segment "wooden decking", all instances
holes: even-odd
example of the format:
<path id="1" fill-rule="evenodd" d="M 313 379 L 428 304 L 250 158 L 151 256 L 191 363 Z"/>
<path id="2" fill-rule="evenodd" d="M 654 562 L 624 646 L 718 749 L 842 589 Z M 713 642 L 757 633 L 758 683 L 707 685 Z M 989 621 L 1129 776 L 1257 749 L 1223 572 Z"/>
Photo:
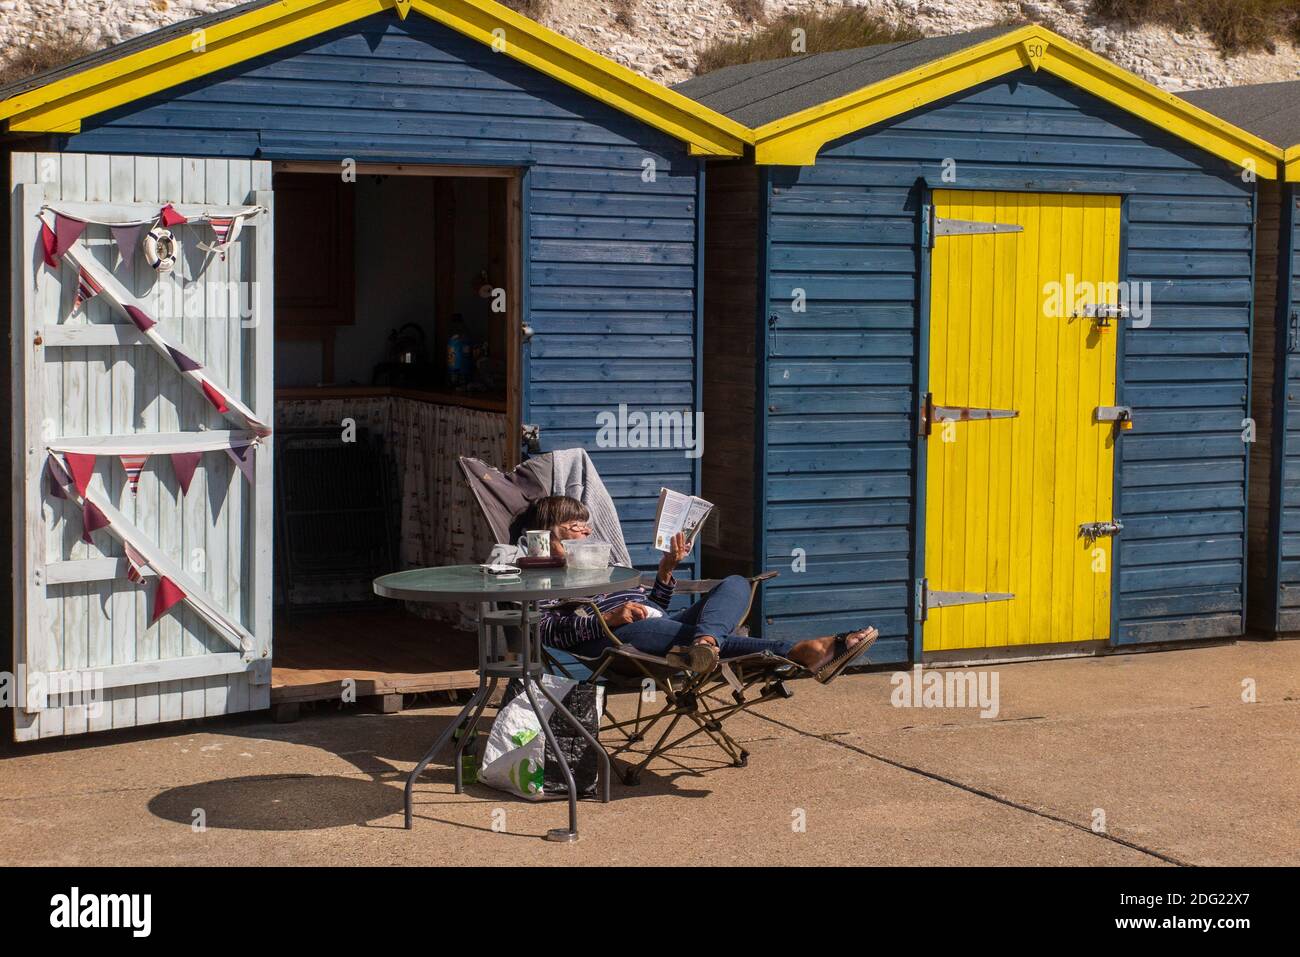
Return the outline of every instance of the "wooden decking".
<path id="1" fill-rule="evenodd" d="M 459 631 L 444 623 L 424 620 L 408 614 L 395 604 L 373 610 L 298 614 L 291 623 L 277 622 L 274 643 L 271 704 L 339 699 L 345 679 L 354 679 L 356 697 L 474 688 L 478 685 L 475 668 L 476 642 L 473 633 Z"/>

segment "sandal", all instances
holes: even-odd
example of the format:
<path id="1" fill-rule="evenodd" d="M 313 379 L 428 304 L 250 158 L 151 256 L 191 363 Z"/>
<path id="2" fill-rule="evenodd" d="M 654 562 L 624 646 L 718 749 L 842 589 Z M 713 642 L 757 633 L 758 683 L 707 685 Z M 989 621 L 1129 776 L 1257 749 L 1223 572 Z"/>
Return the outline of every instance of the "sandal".
<path id="1" fill-rule="evenodd" d="M 720 658 L 719 651 L 716 645 L 708 642 L 695 642 L 688 646 L 675 646 L 668 651 L 664 658 L 673 666 L 699 674 L 710 674 L 718 665 Z"/>
<path id="2" fill-rule="evenodd" d="M 868 633 L 862 640 L 850 646 L 846 643 L 848 636 L 857 632 L 842 632 L 835 636 L 832 650 L 825 661 L 819 667 L 812 669 L 815 680 L 823 684 L 828 684 L 839 675 L 877 640 L 879 633 L 876 628 L 870 627 L 864 630 Z"/>

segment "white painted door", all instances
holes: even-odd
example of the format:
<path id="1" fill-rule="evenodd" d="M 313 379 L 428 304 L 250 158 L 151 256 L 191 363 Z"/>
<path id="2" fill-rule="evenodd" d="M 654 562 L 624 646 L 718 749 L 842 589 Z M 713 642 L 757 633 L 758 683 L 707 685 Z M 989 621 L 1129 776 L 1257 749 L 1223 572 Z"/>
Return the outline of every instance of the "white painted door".
<path id="1" fill-rule="evenodd" d="M 220 442 L 223 435 L 249 435 L 247 421 L 206 399 L 194 375 L 183 372 L 103 293 L 74 310 L 79 271 L 73 256 L 88 258 L 157 319 L 157 331 L 203 367 L 201 373 L 264 423 L 272 417 L 272 213 L 270 164 L 261 161 L 16 152 L 12 160 L 13 236 L 14 582 L 15 738 L 27 740 L 268 708 L 271 652 L 272 446 L 269 434 L 257 437 L 250 482 L 223 449 L 204 451 L 184 496 L 166 448 L 189 449 Z M 262 205 L 265 211 L 249 218 L 224 258 L 197 248 L 214 240 L 211 227 L 200 223 L 173 227 L 183 249 L 173 272 L 157 272 L 140 253 L 126 267 L 107 226 L 90 224 L 56 268 L 43 262 L 40 218 L 45 204 L 70 204 L 115 223 L 134 209 L 147 216 L 167 203 L 209 206 Z M 60 499 L 52 493 L 48 464 L 52 448 L 96 454 L 84 500 L 98 503 L 111 522 L 84 543 L 80 495 Z M 128 580 L 123 537 L 148 546 L 149 574 L 166 573 L 188 596 L 151 624 L 155 579 Z M 153 447 L 133 493 L 117 451 Z"/>

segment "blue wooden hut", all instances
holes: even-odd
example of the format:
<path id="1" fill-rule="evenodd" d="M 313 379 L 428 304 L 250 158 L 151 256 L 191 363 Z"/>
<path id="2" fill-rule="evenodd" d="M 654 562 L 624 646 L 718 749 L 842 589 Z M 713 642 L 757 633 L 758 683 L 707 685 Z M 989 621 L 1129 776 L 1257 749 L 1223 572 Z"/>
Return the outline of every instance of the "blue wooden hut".
<path id="1" fill-rule="evenodd" d="M 701 242 L 704 157 L 742 155 L 749 130 L 489 0 L 259 0 L 134 39 L 43 75 L 0 87 L 15 345 L 7 368 L 12 396 L 14 669 L 50 678 L 16 713 L 16 737 L 27 739 L 263 708 L 289 652 L 271 597 L 345 598 L 338 582 L 313 580 L 312 559 L 383 528 L 383 502 L 341 531 L 350 503 L 323 512 L 312 492 L 337 470 L 308 464 L 302 501 L 272 519 L 272 445 L 291 426 L 365 432 L 396 455 L 401 541 L 370 543 L 417 565 L 483 559 L 472 503 L 454 470 L 458 453 L 514 461 L 524 448 L 588 447 L 620 509 L 636 561 L 650 563 L 649 530 L 660 485 L 698 493 L 700 460 L 690 432 L 700 407 Z M 401 622 L 328 627 L 318 618 L 310 649 L 338 642 L 340 677 L 355 673 L 346 650 L 367 634 L 380 650 L 397 648 Z M 438 671 L 427 687 L 367 679 L 374 694 L 456 687 L 457 663 L 394 661 L 394 672 Z M 149 583 L 167 578 L 183 598 L 155 623 Z M 112 704 L 90 712 L 72 691 L 81 679 L 98 681 Z M 301 581 L 271 561 L 305 541 Z M 50 484 L 54 467 L 88 462 L 87 471 Z M 650 435 L 637 417 L 659 413 L 663 434 Z M 255 445 L 255 469 L 233 455 Z M 338 698 L 340 682 L 330 679 L 320 697 Z M 321 453 L 301 440 L 297 462 Z M 276 445 L 281 472 L 290 450 Z"/>
<path id="2" fill-rule="evenodd" d="M 1280 177 L 1259 184 L 1255 293 L 1255 325 L 1252 362 L 1252 410 L 1258 426 L 1258 440 L 1252 449 L 1250 467 L 1249 580 L 1247 626 L 1253 632 L 1289 637 L 1300 635 L 1300 458 L 1295 437 L 1300 430 L 1296 414 L 1296 384 L 1300 379 L 1300 312 L 1300 278 L 1297 274 L 1298 223 L 1296 182 L 1300 180 L 1300 124 L 1300 82 L 1286 82 L 1194 91 L 1181 95 L 1190 102 L 1286 150 Z"/>
<path id="3" fill-rule="evenodd" d="M 675 88 L 753 129 L 754 162 L 711 162 L 707 190 L 705 399 L 711 440 L 703 493 L 722 504 L 722 540 L 706 551 L 706 571 L 780 569 L 762 597 L 761 619 L 767 634 L 807 637 L 874 622 L 883 630 L 871 660 L 893 662 L 1075 653 L 1237 637 L 1244 627 L 1253 254 L 1258 181 L 1276 177 L 1280 151 L 1260 138 L 1154 87 L 1041 27 L 995 27 L 961 35 L 723 68 Z M 751 536 L 738 519 L 757 502 Z"/>

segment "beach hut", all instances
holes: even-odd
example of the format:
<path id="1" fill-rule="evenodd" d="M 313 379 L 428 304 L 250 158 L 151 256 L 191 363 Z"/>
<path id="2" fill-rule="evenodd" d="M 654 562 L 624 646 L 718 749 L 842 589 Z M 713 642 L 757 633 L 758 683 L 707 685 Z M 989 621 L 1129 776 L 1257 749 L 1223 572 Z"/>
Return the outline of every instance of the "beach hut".
<path id="1" fill-rule="evenodd" d="M 1255 324 L 1252 361 L 1252 413 L 1258 428 L 1257 441 L 1251 450 L 1247 625 L 1252 632 L 1290 637 L 1300 636 L 1300 458 L 1297 386 L 1300 381 L 1300 288 L 1297 272 L 1297 184 L 1300 180 L 1300 81 L 1183 92 L 1183 98 L 1286 150 L 1281 177 L 1259 184 L 1255 290 Z"/>
<path id="2" fill-rule="evenodd" d="M 777 568 L 782 575 L 764 588 L 760 619 L 766 634 L 805 637 L 875 622 L 883 633 L 870 658 L 893 662 L 1087 653 L 1239 636 L 1244 615 L 1253 249 L 1257 181 L 1275 178 L 1280 151 L 1260 138 L 1170 95 L 1040 26 L 1001 26 L 956 35 L 723 68 L 674 88 L 753 129 L 753 162 L 711 161 L 707 177 L 705 402 L 711 446 L 705 457 L 704 494 L 722 507 L 721 539 L 705 551 L 706 572 Z M 754 514 L 752 536 L 728 515 Z"/>
<path id="3" fill-rule="evenodd" d="M 21 741 L 249 710 L 301 697 L 399 694 L 474 684 L 472 659 L 438 663 L 443 634 L 382 607 L 312 617 L 311 607 L 365 597 L 374 571 L 484 558 L 484 531 L 454 465 L 457 454 L 516 461 L 523 450 L 587 446 L 621 511 L 636 562 L 652 564 L 649 530 L 660 485 L 698 493 L 700 461 L 692 430 L 700 407 L 701 204 L 705 157 L 742 155 L 747 129 L 488 0 L 257 0 L 133 39 L 37 77 L 0 87 L 12 331 L 9 433 L 12 451 L 12 667 L 19 687 L 14 734 Z"/>

